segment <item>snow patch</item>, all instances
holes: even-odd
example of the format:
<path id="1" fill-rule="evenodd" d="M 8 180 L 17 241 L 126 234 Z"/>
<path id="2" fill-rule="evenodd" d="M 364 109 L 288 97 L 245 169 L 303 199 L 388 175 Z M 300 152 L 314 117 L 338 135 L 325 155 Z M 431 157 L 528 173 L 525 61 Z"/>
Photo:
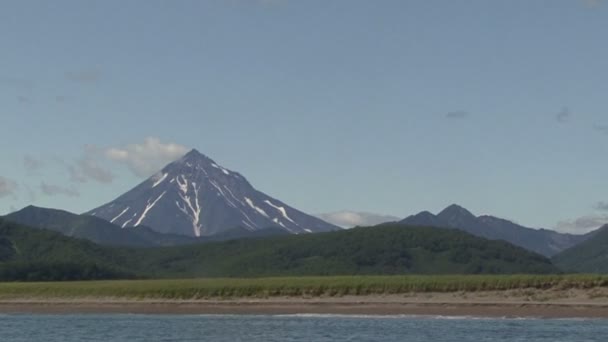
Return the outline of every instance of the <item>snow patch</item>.
<path id="1" fill-rule="evenodd" d="M 188 188 L 188 181 L 183 174 L 176 178 L 177 185 L 181 189 L 179 190 L 185 194 L 187 194 Z M 180 183 L 180 178 L 181 176 L 182 181 Z"/>
<path id="2" fill-rule="evenodd" d="M 130 222 L 137 216 L 137 212 L 135 212 L 131 218 L 129 220 L 125 221 L 121 227 L 121 228 L 125 228 L 128 224 Z"/>
<path id="3" fill-rule="evenodd" d="M 150 200 L 148 200 L 146 207 L 143 212 L 141 216 L 138 220 L 134 225 L 135 226 L 141 225 L 140 224 L 145 217 L 148 211 L 153 208 L 156 203 L 165 195 L 166 191 L 165 190 L 162 194 L 151 203 L 150 204 Z"/>
<path id="4" fill-rule="evenodd" d="M 161 176 L 159 175 L 153 178 L 158 178 L 154 183 L 152 186 L 153 189 L 155 187 L 164 181 L 167 178 L 168 174 L 169 173 L 166 173 Z"/>
<path id="5" fill-rule="evenodd" d="M 252 200 L 247 197 L 245 197 L 245 200 L 248 205 L 253 209 L 255 210 L 260 214 L 268 218 L 269 218 L 268 214 L 261 208 L 257 207 L 253 202 Z"/>
<path id="6" fill-rule="evenodd" d="M 283 207 L 278 206 L 274 204 L 270 201 L 269 200 L 265 200 L 264 202 L 277 210 L 281 213 L 284 218 L 297 225 L 287 214 L 286 209 Z"/>
<path id="7" fill-rule="evenodd" d="M 245 228 L 249 228 L 250 232 L 251 231 L 255 230 L 255 227 L 254 227 L 248 223 L 244 220 L 240 221 L 248 227 Z"/>
<path id="8" fill-rule="evenodd" d="M 193 202 L 191 197 L 187 194 L 188 188 L 187 190 L 188 183 L 182 174 L 183 183 L 178 182 L 180 189 L 183 193 L 178 193 L 178 194 L 184 203 L 183 207 L 176 200 L 176 204 L 179 210 L 189 217 L 192 223 L 193 231 L 195 236 L 200 237 L 201 233 L 202 226 L 200 223 L 200 217 L 201 209 L 199 201 L 199 190 L 196 186 L 195 182 L 191 182 L 194 193 Z M 187 187 L 184 189 L 183 187 Z"/>
<path id="9" fill-rule="evenodd" d="M 210 184 L 214 187 L 215 187 L 218 192 L 218 194 L 220 194 L 229 205 L 235 208 L 237 208 L 235 204 L 227 198 L 227 197 L 224 192 L 213 180 L 209 179 Z"/>
<path id="10" fill-rule="evenodd" d="M 278 224 L 282 227 L 287 229 L 287 228 L 281 221 L 280 222 L 278 218 L 274 218 L 273 221 L 273 222 Z"/>
<path id="11" fill-rule="evenodd" d="M 111 220 L 110 219 L 110 223 L 113 223 L 130 209 L 130 207 L 125 208 L 120 214 L 119 214 Z"/>
<path id="12" fill-rule="evenodd" d="M 230 172 L 224 168 L 214 163 L 211 163 L 211 166 L 220 170 L 225 174 L 228 175 L 230 175 Z"/>

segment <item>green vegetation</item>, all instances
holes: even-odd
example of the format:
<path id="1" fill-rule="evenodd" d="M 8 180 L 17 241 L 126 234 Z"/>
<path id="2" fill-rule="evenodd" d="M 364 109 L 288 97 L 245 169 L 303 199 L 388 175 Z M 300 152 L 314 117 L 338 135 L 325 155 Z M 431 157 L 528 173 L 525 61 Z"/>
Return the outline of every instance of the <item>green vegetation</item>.
<path id="1" fill-rule="evenodd" d="M 608 273 L 608 224 L 598 230 L 591 238 L 553 257 L 553 262 L 565 271 L 574 272 L 601 273 Z"/>
<path id="2" fill-rule="evenodd" d="M 51 231 L 33 229 L 0 220 L 0 280 L 53 280 L 76 279 L 90 279 L 125 277 L 150 278 L 241 277 L 340 275 L 454 274 L 534 274 L 559 272 L 548 259 L 505 242 L 485 240 L 457 230 L 390 225 L 316 234 L 296 235 L 226 241 L 174 247 L 138 248 L 103 247 L 87 241 L 66 237 Z M 53 270 L 43 271 L 44 264 Z M 70 274 L 61 274 L 62 269 Z"/>
<path id="3" fill-rule="evenodd" d="M 108 279 L 127 278 L 134 277 L 125 269 L 118 266 L 122 262 L 112 250 L 97 245 L 89 241 L 70 238 L 51 231 L 33 229 L 0 220 L 0 280 L 4 281 L 11 280 L 33 281 L 52 280 Z"/>
<path id="4" fill-rule="evenodd" d="M 455 292 L 496 291 L 522 289 L 585 289 L 608 286 L 608 276 L 580 275 L 456 275 L 454 276 L 354 276 L 318 277 L 252 278 L 247 279 L 239 278 L 184 279 L 174 280 L 137 280 L 29 283 L 0 283 L 0 299 L 23 298 L 108 298 L 180 300 L 193 299 L 241 297 L 304 296 L 332 296 L 386 294 L 403 294 L 415 292 Z"/>
<path id="5" fill-rule="evenodd" d="M 167 248 L 161 250 L 134 250 L 128 259 L 132 269 L 147 270 L 145 276 L 182 278 L 187 277 L 236 277 L 332 275 L 449 274 L 502 274 L 525 273 L 556 273 L 560 272 L 546 258 L 502 241 L 491 241 L 456 230 L 450 229 L 407 227 L 400 225 L 385 225 L 371 228 L 359 228 L 336 232 L 276 237 L 254 240 L 241 240 Z"/>

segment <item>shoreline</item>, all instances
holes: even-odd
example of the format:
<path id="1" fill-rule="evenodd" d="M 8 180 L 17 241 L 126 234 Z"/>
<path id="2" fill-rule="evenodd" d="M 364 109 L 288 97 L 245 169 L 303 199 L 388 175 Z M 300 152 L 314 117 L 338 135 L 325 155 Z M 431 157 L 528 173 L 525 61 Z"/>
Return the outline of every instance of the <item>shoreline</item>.
<path id="1" fill-rule="evenodd" d="M 288 297 L 213 299 L 179 300 L 104 298 L 26 298 L 0 299 L 0 313 L 9 314 L 167 314 L 171 315 L 194 314 L 259 315 L 319 314 L 356 315 L 378 315 L 446 316 L 512 318 L 524 317 L 535 318 L 608 318 L 608 302 L 607 298 L 581 300 L 575 297 L 544 301 L 517 298 L 497 297 L 496 293 L 473 296 L 462 294 L 424 294 L 371 296 L 317 297 L 310 298 Z"/>

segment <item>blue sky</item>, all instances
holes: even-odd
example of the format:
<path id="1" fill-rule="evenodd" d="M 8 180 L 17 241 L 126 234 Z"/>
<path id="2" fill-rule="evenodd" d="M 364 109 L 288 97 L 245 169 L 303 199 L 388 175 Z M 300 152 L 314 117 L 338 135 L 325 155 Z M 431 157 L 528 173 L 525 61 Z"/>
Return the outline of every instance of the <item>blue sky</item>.
<path id="1" fill-rule="evenodd" d="M 31 204 L 82 212 L 113 199 L 183 151 L 194 147 L 228 168 L 241 172 L 259 189 L 305 211 L 317 213 L 348 209 L 404 216 L 423 210 L 437 211 L 456 202 L 478 214 L 491 213 L 526 225 L 581 232 L 607 221 L 608 119 L 606 92 L 608 73 L 608 4 L 601 0 L 421 1 L 360 0 L 50 1 L 9 0 L 0 2 L 0 152 L 0 214 Z"/>

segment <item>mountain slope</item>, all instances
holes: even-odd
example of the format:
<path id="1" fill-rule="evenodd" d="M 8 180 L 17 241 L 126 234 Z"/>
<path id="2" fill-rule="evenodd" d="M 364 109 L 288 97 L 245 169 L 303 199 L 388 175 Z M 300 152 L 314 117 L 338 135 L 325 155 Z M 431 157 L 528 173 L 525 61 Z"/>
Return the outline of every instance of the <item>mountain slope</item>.
<path id="1" fill-rule="evenodd" d="M 509 221 L 491 216 L 481 216 L 477 217 L 464 208 L 457 205 L 451 205 L 437 215 L 434 215 L 426 211 L 406 218 L 399 222 L 404 224 L 451 228 L 462 230 L 477 236 L 495 240 L 503 240 L 546 256 L 552 256 L 589 238 L 593 234 L 578 235 L 559 233 L 554 231 L 543 229 L 534 229 L 522 226 Z"/>
<path id="2" fill-rule="evenodd" d="M 317 234 L 302 234 L 169 247 L 141 248 L 102 247 L 88 241 L 66 237 L 53 231 L 34 229 L 0 219 L 0 280 L 47 280 L 104 279 L 133 276 L 153 278 L 200 277 L 249 277 L 290 275 L 421 274 L 484 274 L 507 273 L 554 273 L 559 271 L 546 258 L 501 241 L 491 241 L 452 229 L 387 225 Z"/>
<path id="3" fill-rule="evenodd" d="M 144 269 L 156 276 L 183 277 L 225 277 L 300 275 L 408 274 L 461 274 L 484 273 L 552 273 L 560 272 L 546 258 L 502 241 L 493 241 L 480 238 L 458 230 L 422 227 L 406 227 L 395 223 L 368 228 L 361 228 L 318 234 L 304 234 L 253 240 L 242 240 L 167 248 L 162 248 L 161 254 L 149 249 L 133 251 L 138 255 L 127 259 L 135 263 L 132 267 L 136 269 Z"/>
<path id="4" fill-rule="evenodd" d="M 146 227 L 131 227 L 127 229 L 123 229 L 103 219 L 87 215 L 79 215 L 60 210 L 28 206 L 19 211 L 10 214 L 4 217 L 7 220 L 31 227 L 52 230 L 61 233 L 66 236 L 90 240 L 101 245 L 138 247 L 169 246 L 200 242 L 197 239 L 180 235 L 161 234 Z"/>
<path id="5" fill-rule="evenodd" d="M 225 169 L 197 151 L 192 150 L 179 160 L 168 165 L 155 175 L 113 201 L 90 211 L 88 214 L 102 218 L 122 227 L 144 225 L 162 233 L 172 233 L 193 236 L 207 236 L 217 234 L 230 229 L 240 227 L 253 231 L 271 227 L 281 228 L 291 233 L 322 232 L 340 229 L 333 225 L 297 210 L 257 190 L 239 173 Z"/>
<path id="6" fill-rule="evenodd" d="M 49 280 L 107 279 L 122 278 L 129 278 L 133 276 L 122 266 L 126 263 L 115 250 L 99 246 L 91 242 L 83 240 L 66 237 L 59 233 L 47 230 L 35 229 L 0 219 L 0 280 L 34 280 L 38 281 Z"/>
<path id="7" fill-rule="evenodd" d="M 608 273 L 608 225 L 606 225 L 595 231 L 592 237 L 581 243 L 558 254 L 552 258 L 553 262 L 562 269 L 569 272 L 598 273 Z"/>

